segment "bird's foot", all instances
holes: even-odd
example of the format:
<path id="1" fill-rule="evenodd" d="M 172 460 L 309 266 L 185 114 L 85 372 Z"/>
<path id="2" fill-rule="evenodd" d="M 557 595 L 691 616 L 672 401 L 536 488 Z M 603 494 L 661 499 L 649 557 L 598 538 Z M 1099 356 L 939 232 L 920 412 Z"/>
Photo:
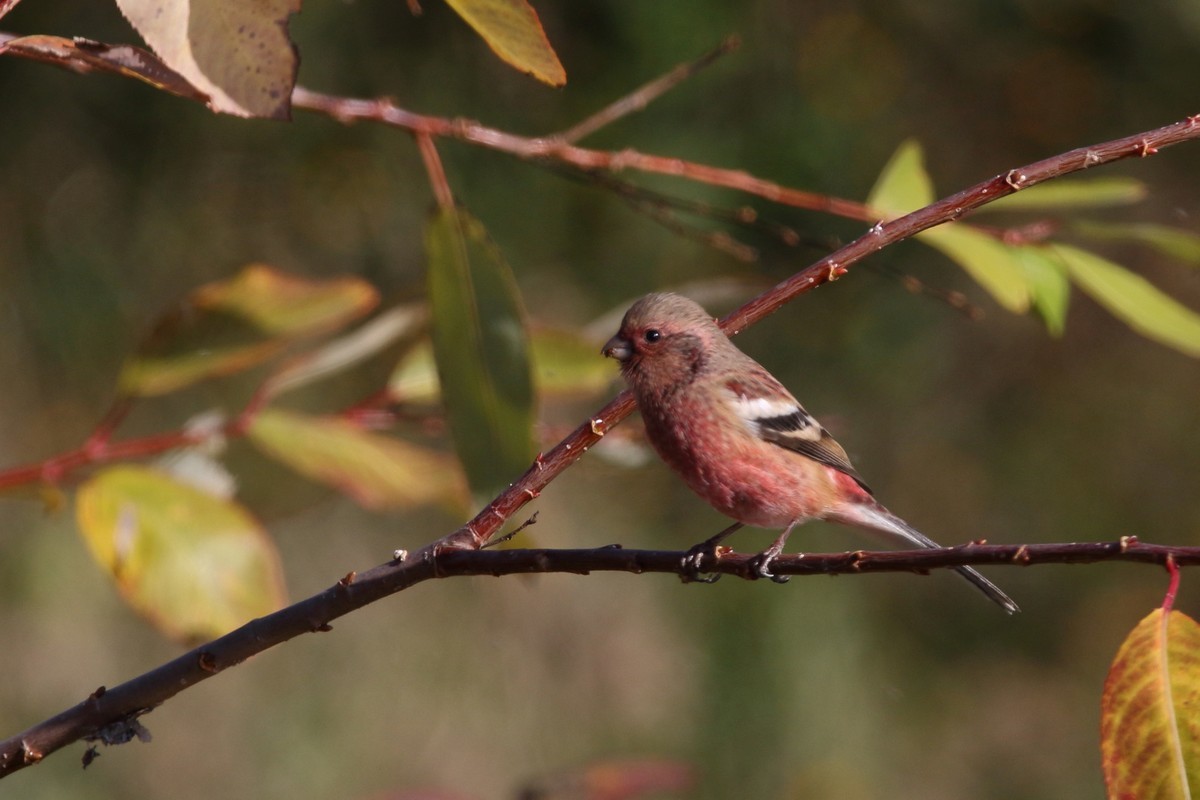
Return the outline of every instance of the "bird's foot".
<path id="1" fill-rule="evenodd" d="M 720 543 L 731 534 L 742 527 L 742 523 L 734 523 L 714 536 L 690 548 L 681 559 L 680 574 L 683 583 L 696 582 L 709 584 L 714 583 L 721 577 L 721 573 L 702 573 L 702 567 L 705 561 L 710 559 L 714 563 L 719 561 L 722 555 L 722 549 Z"/>
<path id="2" fill-rule="evenodd" d="M 708 540 L 692 547 L 684 555 L 681 560 L 681 579 L 683 583 L 698 582 L 708 584 L 714 583 L 722 577 L 720 572 L 702 573 L 702 566 L 705 560 L 719 561 L 721 557 L 720 546 Z"/>
<path id="3" fill-rule="evenodd" d="M 786 583 L 790 581 L 790 576 L 776 574 L 770 571 L 770 564 L 778 557 L 778 553 L 773 553 L 768 550 L 753 557 L 750 564 L 753 573 L 756 577 L 769 579 L 773 582 L 780 584 Z"/>
<path id="4" fill-rule="evenodd" d="M 750 567 L 755 575 L 760 578 L 766 578 L 778 584 L 786 583 L 790 580 L 790 576 L 774 574 L 770 569 L 771 564 L 777 559 L 782 552 L 788 535 L 791 530 L 790 526 L 770 547 L 753 557 L 750 563 Z"/>
<path id="5" fill-rule="evenodd" d="M 784 550 L 784 541 L 787 537 L 780 537 L 774 544 L 763 551 L 750 560 L 750 569 L 757 578 L 768 578 L 775 583 L 786 583 L 793 578 L 789 575 L 776 575 L 769 568 Z"/>

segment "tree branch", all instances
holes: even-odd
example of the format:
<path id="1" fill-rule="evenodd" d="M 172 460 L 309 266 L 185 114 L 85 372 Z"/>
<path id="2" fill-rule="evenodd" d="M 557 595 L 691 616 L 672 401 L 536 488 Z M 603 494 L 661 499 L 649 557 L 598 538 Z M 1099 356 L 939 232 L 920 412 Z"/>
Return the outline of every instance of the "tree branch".
<path id="1" fill-rule="evenodd" d="M 594 549 L 457 550 L 384 564 L 358 576 L 352 573 L 323 592 L 246 625 L 112 689 L 100 688 L 83 702 L 11 738 L 0 743 L 0 778 L 38 762 L 45 756 L 83 737 L 116 744 L 144 732 L 138 718 L 178 693 L 270 647 L 305 633 L 331 630 L 328 623 L 356 609 L 430 579 L 463 576 L 556 573 L 588 574 L 592 572 L 667 573 L 686 578 L 689 572 L 681 565 L 685 552 L 637 550 L 613 546 Z M 1185 565 L 1200 565 L 1200 547 L 1173 547 L 1139 542 L 1134 536 L 1112 542 L 1016 545 L 969 544 L 932 550 L 783 555 L 771 563 L 773 573 L 802 576 L 879 572 L 918 572 L 964 565 L 999 565 L 1072 564 L 1113 561 Z M 755 580 L 754 555 L 728 552 L 717 559 L 705 557 L 702 570 Z"/>
<path id="2" fill-rule="evenodd" d="M 556 137 L 568 143 L 574 143 L 623 117 L 646 108 L 649 104 L 721 57 L 738 49 L 741 43 L 739 36 L 732 35 L 725 38 L 717 47 L 693 61 L 680 64 L 670 71 L 620 98 L 604 108 L 560 134 Z"/>
<path id="3" fill-rule="evenodd" d="M 937 225 L 959 219 L 968 212 L 1007 195 L 1049 179 L 1131 157 L 1147 157 L 1168 146 L 1200 137 L 1200 115 L 1195 115 L 1168 126 L 1076 150 L 1008 171 L 897 219 L 876 224 L 864 235 L 764 292 L 721 320 L 721 327 L 732 337 L 793 299 L 845 274 L 851 266 L 877 251 Z M 459 530 L 431 546 L 438 548 L 452 547 L 475 549 L 487 542 L 511 515 L 539 494 L 541 490 L 630 413 L 634 405 L 631 394 L 625 390 L 548 452 L 538 457 L 526 473 Z"/>

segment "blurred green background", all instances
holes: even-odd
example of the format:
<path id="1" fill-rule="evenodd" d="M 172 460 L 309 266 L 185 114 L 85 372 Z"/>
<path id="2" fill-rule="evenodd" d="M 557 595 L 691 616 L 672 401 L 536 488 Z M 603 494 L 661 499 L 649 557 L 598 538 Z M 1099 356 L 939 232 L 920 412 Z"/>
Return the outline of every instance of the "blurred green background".
<path id="1" fill-rule="evenodd" d="M 1095 798 L 1103 795 L 1098 748 L 1099 698 L 1108 664 L 1128 630 L 1160 600 L 1166 577 L 1155 568 L 1111 564 L 988 571 L 1025 609 L 1011 620 L 944 573 L 682 586 L 673 577 L 611 575 L 455 580 L 419 586 L 202 684 L 143 719 L 155 741 L 109 749 L 84 773 L 78 744 L 0 783 L 0 798 L 347 798 L 428 786 L 482 798 L 508 798 L 524 781 L 607 758 L 665 756 L 694 764 L 703 798 Z M 557 131 L 736 31 L 744 47 L 650 107 L 586 141 L 597 148 L 630 148 L 742 169 L 796 187 L 861 200 L 898 142 L 916 136 L 941 195 L 1055 152 L 1166 124 L 1196 112 L 1200 11 L 1191 1 L 782 2 L 536 3 L 570 81 L 553 91 L 506 68 L 446 6 L 430 1 L 415 19 L 401 2 L 310 3 L 290 26 L 302 54 L 300 83 L 331 94 L 393 96 L 401 106 L 532 135 Z M 26 464 L 79 444 L 111 400 L 119 364 L 160 312 L 191 288 L 257 260 L 311 276 L 361 275 L 395 301 L 423 290 L 422 229 L 432 198 L 412 140 L 402 132 L 299 113 L 291 124 L 225 118 L 127 79 L 81 76 L 13 58 L 0 62 L 0 464 Z M 1008 316 L 944 258 L 913 242 L 884 251 L 873 262 L 967 294 L 988 313 L 978 323 L 867 268 L 784 309 L 738 339 L 831 428 L 887 505 L 939 541 L 1024 542 L 1115 539 L 1194 545 L 1200 527 L 1197 362 L 1143 339 L 1076 294 L 1064 338 L 1051 339 L 1034 319 Z M 494 153 L 448 142 L 439 145 L 453 189 L 506 253 L 535 321 L 577 326 L 650 290 L 731 276 L 769 285 L 815 259 L 821 251 L 770 249 L 751 267 L 670 233 L 608 195 Z M 8 736 L 181 652 L 129 612 L 83 550 L 69 509 L 48 515 L 32 497 L 0 499 L 0 735 Z M 281 548 L 293 599 L 446 533 L 460 521 L 444 511 L 378 516 L 233 449 L 244 501 L 263 516 Z M 536 541 L 548 546 L 686 547 L 726 524 L 656 462 L 628 470 L 590 455 L 542 495 Z M 1197 228 L 1200 148 L 1193 144 L 1103 170 L 1146 181 L 1152 197 L 1107 218 Z M 138 41 L 111 5 L 27 0 L 0 23 L 4 31 Z M 236 409 L 253 383 L 230 381 L 145 405 L 123 431 L 160 431 L 213 404 Z M 1136 248 L 1106 251 L 1193 308 L 1200 308 L 1200 274 Z M 848 239 L 863 226 L 754 202 L 759 211 L 816 237 Z M 812 524 L 791 542 L 812 551 L 870 546 L 855 532 Z M 579 421 L 608 394 L 542 409 L 551 427 Z M 658 180 L 647 183 L 713 202 L 742 203 L 729 192 Z M 331 388 L 325 408 L 362 396 L 367 384 Z M 1198 596 L 1186 574 L 1179 607 L 1195 615 Z M 766 545 L 770 535 L 748 532 L 733 541 L 742 550 Z"/>

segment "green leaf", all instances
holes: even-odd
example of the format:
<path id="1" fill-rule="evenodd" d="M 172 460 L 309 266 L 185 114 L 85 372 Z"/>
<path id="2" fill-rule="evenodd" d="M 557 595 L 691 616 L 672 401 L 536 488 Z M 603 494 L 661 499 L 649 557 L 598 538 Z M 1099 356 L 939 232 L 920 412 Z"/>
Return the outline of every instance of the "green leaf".
<path id="1" fill-rule="evenodd" d="M 284 603 L 283 575 L 275 548 L 255 519 L 242 506 L 181 483 L 149 467 L 126 465 L 99 471 L 80 488 L 77 498 L 77 523 L 91 555 L 113 578 L 121 595 L 132 607 L 168 635 L 186 642 L 217 637 L 253 618 L 274 611 Z"/>
<path id="2" fill-rule="evenodd" d="M 355 277 L 314 280 L 288 274 L 263 264 L 250 264 L 234 277 L 202 286 L 191 293 L 189 300 L 196 308 L 230 314 L 247 321 L 268 334 L 284 336 L 302 336 L 334 330 L 367 313 L 378 303 L 378 293 L 371 285 Z"/>
<path id="3" fill-rule="evenodd" d="M 519 476 L 533 459 L 534 392 L 524 315 L 514 277 L 480 222 L 461 209 L 440 209 L 427 226 L 428 294 L 431 306 L 433 347 L 444 404 L 455 446 L 473 492 L 489 496 Z"/>
<path id="4" fill-rule="evenodd" d="M 1200 728 L 1196 724 L 1196 709 L 1200 707 L 1200 625 L 1179 611 L 1164 612 L 1160 607 L 1144 618 L 1126 638 L 1111 666 L 1102 695 L 1101 748 L 1103 769 L 1109 798 L 1151 798 L 1170 800 L 1193 797 L 1200 788 Z"/>
<path id="5" fill-rule="evenodd" d="M 1073 281 L 1097 302 L 1142 335 L 1194 357 L 1200 357 L 1200 315 L 1167 296 L 1139 275 L 1090 252 L 1067 245 L 1051 245 L 1053 250 L 1066 266 Z"/>
<path id="6" fill-rule="evenodd" d="M 1033 307 L 1044 322 L 1050 334 L 1056 337 L 1061 336 L 1064 330 L 1070 295 L 1070 284 L 1064 265 L 1046 248 L 1035 246 L 1012 247 L 1014 254 L 1024 270 L 1031 295 Z"/>
<path id="7" fill-rule="evenodd" d="M 247 432 L 252 441 L 263 450 L 307 477 L 333 486 L 370 509 L 407 508 L 438 501 L 460 502 L 466 499 L 458 469 L 451 458 L 407 442 L 367 431 L 344 419 L 315 417 L 277 409 L 267 409 L 256 414 Z"/>
<path id="8" fill-rule="evenodd" d="M 1105 240 L 1124 240 L 1148 245 L 1167 255 L 1192 264 L 1200 264 L 1200 234 L 1187 230 L 1154 224 L 1134 223 L 1100 223 L 1085 221 L 1073 223 L 1072 228 L 1082 234 L 1093 238 Z"/>
<path id="9" fill-rule="evenodd" d="M 1133 204 L 1143 200 L 1148 192 L 1145 185 L 1136 179 L 1121 177 L 1106 177 L 1074 180 L 1059 179 L 1038 184 L 1003 197 L 983 207 L 979 211 L 1042 211 L 1069 208 L 1091 208 Z"/>
<path id="10" fill-rule="evenodd" d="M 209 97 L 209 105 L 214 111 L 236 115 L 282 119 L 290 119 L 290 100 L 298 65 L 298 57 L 287 31 L 288 17 L 300 11 L 300 0 L 169 0 L 116 0 L 120 10 L 156 54 L 172 69 Z"/>
<path id="11" fill-rule="evenodd" d="M 950 223 L 918 233 L 918 239 L 942 252 L 961 266 L 1003 306 L 1011 311 L 1022 313 L 1029 309 L 1031 290 L 1026 270 L 1011 248 L 995 238 L 962 223 Z M 868 198 L 867 204 L 889 218 L 896 218 L 932 203 L 935 198 L 932 183 L 924 167 L 921 146 L 914 140 L 908 140 L 901 145 L 884 168 Z"/>
<path id="12" fill-rule="evenodd" d="M 995 238 L 963 223 L 952 223 L 917 233 L 917 239 L 941 251 L 965 269 L 971 277 L 987 290 L 1000 305 L 1013 312 L 1022 313 L 1028 310 L 1031 298 L 1030 281 L 1025 267 L 1015 253 L 1015 248 L 1006 245 Z"/>
<path id="13" fill-rule="evenodd" d="M 536 12 L 525 0 L 447 0 L 448 4 L 482 37 L 496 54 L 508 64 L 552 86 L 563 86 L 566 81 L 565 71 L 546 36 Z"/>
<path id="14" fill-rule="evenodd" d="M 932 182 L 925 168 L 922 148 L 916 140 L 909 139 L 903 142 L 884 167 L 868 197 L 867 205 L 891 219 L 899 217 L 930 204 L 935 198 Z"/>

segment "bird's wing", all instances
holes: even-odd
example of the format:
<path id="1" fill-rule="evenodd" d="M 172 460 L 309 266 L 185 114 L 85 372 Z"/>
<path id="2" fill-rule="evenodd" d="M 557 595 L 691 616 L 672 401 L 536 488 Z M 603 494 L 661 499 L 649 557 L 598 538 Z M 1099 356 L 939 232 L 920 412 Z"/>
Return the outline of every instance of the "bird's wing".
<path id="1" fill-rule="evenodd" d="M 844 449 L 795 399 L 777 380 L 764 371 L 750 379 L 730 379 L 725 385 L 732 395 L 733 409 L 754 435 L 766 441 L 805 456 L 847 474 L 868 492 L 869 488 L 853 467 Z"/>

